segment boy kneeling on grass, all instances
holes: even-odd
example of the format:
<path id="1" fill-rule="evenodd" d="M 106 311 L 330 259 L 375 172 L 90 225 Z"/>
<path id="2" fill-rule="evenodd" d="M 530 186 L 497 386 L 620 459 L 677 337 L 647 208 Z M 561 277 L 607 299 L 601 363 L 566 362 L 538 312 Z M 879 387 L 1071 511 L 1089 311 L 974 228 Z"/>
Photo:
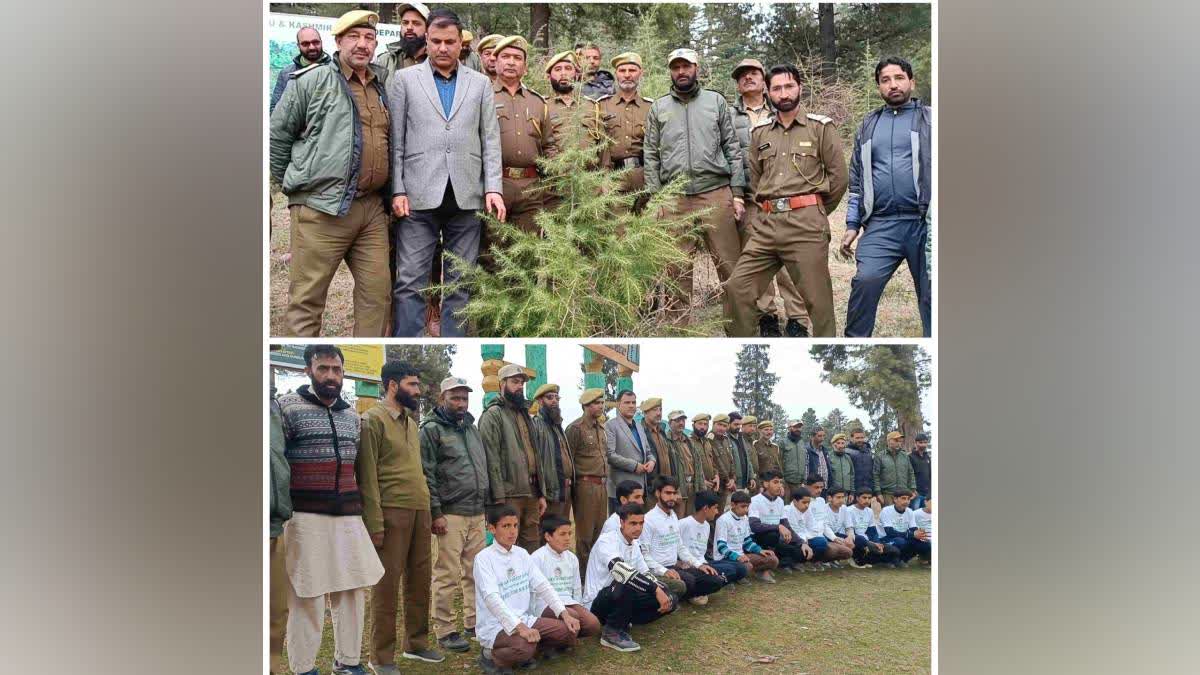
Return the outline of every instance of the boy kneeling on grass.
<path id="1" fill-rule="evenodd" d="M 695 556 L 707 560 L 710 566 L 717 571 L 730 591 L 734 590 L 735 583 L 745 579 L 752 570 L 748 560 L 736 561 L 722 558 L 716 559 L 710 548 L 710 533 L 712 529 L 711 522 L 719 515 L 720 505 L 720 497 L 715 491 L 705 490 L 696 494 L 694 504 L 696 508 L 695 513 L 681 520 L 679 524 L 681 538 Z"/>
<path id="2" fill-rule="evenodd" d="M 675 512 L 679 497 L 676 480 L 669 476 L 660 476 L 655 479 L 654 486 L 656 502 L 646 515 L 643 531 L 639 539 L 643 555 L 650 562 L 654 562 L 666 568 L 665 574 L 658 578 L 678 597 L 697 605 L 707 605 L 709 595 L 720 590 L 725 584 L 716 569 L 708 565 L 702 554 L 696 556 L 684 542 L 680 534 L 680 522 Z"/>
<path id="3" fill-rule="evenodd" d="M 628 633 L 629 625 L 650 623 L 674 611 L 678 606 L 677 601 L 651 573 L 651 569 L 641 551 L 639 541 L 644 525 L 642 505 L 627 503 L 618 508 L 617 512 L 621 525 L 620 531 L 603 534 L 597 539 L 590 554 L 586 577 L 585 604 L 604 625 L 600 645 L 624 652 L 636 651 L 641 648 Z"/>
<path id="4" fill-rule="evenodd" d="M 769 570 L 779 567 L 779 559 L 773 551 L 764 549 L 753 539 L 748 516 L 751 500 L 750 496 L 744 491 L 739 490 L 730 496 L 730 510 L 723 514 L 717 519 L 714 545 L 716 550 L 716 558 L 747 565 L 747 571 L 756 571 L 761 581 L 769 583 L 776 583 Z M 742 579 L 740 583 L 749 583 L 748 577 Z"/>
<path id="5" fill-rule="evenodd" d="M 874 494 L 870 488 L 858 491 L 855 503 L 846 509 L 846 527 L 847 535 L 854 540 L 854 557 L 863 567 L 870 568 L 874 564 L 895 565 L 901 552 L 893 546 L 882 542 L 877 529 L 873 524 L 874 515 L 871 504 Z"/>
<path id="6" fill-rule="evenodd" d="M 848 529 L 849 515 L 849 509 L 846 505 L 847 491 L 840 488 L 835 488 L 829 492 L 828 499 L 825 509 L 827 517 L 826 524 L 834 536 L 831 545 L 836 544 L 850 552 L 849 565 L 855 568 L 864 568 L 855 540 Z M 835 562 L 835 567 L 839 564 Z"/>
<path id="7" fill-rule="evenodd" d="M 618 483 L 615 491 L 619 506 L 629 503 L 634 503 L 644 507 L 644 498 L 645 492 L 642 485 L 632 480 L 626 480 Z M 611 532 L 619 532 L 621 528 L 621 522 L 618 514 L 615 510 L 606 520 L 601 531 L 601 535 Z"/>
<path id="8" fill-rule="evenodd" d="M 933 521 L 933 514 L 932 497 L 926 497 L 922 508 L 915 511 L 914 516 L 917 529 L 914 535 L 918 540 L 926 542 L 925 552 L 921 553 L 922 557 L 927 565 L 932 565 Z"/>
<path id="9" fill-rule="evenodd" d="M 815 559 L 811 550 L 806 550 L 807 547 L 803 539 L 791 525 L 785 512 L 786 502 L 781 496 L 784 489 L 781 474 L 770 469 L 761 475 L 763 491 L 751 499 L 749 511 L 749 524 L 755 542 L 765 549 L 773 551 L 779 559 L 779 568 L 790 573 L 793 567 L 807 560 Z"/>
<path id="10" fill-rule="evenodd" d="M 518 511 L 512 506 L 506 504 L 492 507 L 487 514 L 488 528 L 495 542 L 475 556 L 473 567 L 477 621 L 477 637 L 484 649 L 478 662 L 486 673 L 511 673 L 514 666 L 528 667 L 538 649 L 570 648 L 575 646 L 581 623 L 568 611 L 551 585 L 523 548 L 515 545 L 519 531 Z M 530 600 L 531 590 L 549 609 L 555 618 L 539 617 L 531 612 Z"/>
<path id="11" fill-rule="evenodd" d="M 818 477 L 812 477 L 805 482 L 812 497 L 808 512 L 811 516 L 811 523 L 810 532 L 803 535 L 807 538 L 820 537 L 824 539 L 827 545 L 824 555 L 818 558 L 815 564 L 819 564 L 826 568 L 841 568 L 840 560 L 851 559 L 853 554 L 853 546 L 847 544 L 837 536 L 831 525 L 834 516 L 824 496 L 825 490 L 825 483 Z"/>
<path id="12" fill-rule="evenodd" d="M 893 567 L 904 567 L 913 556 L 920 554 L 924 557 L 931 557 L 930 544 L 924 531 L 919 536 L 915 516 L 915 511 L 908 506 L 912 495 L 911 491 L 901 491 L 894 494 L 892 505 L 883 508 L 880 513 L 880 524 L 884 529 L 883 540 L 900 550 L 899 562 L 893 563 Z"/>
<path id="13" fill-rule="evenodd" d="M 532 562 L 549 582 L 568 612 L 579 622 L 578 638 L 584 638 L 599 635 L 601 626 L 597 618 L 583 606 L 583 592 L 578 559 L 569 548 L 572 536 L 572 527 L 568 519 L 555 515 L 546 515 L 541 522 L 541 530 L 545 544 L 529 556 Z M 535 593 L 531 593 L 530 603 L 532 608 L 532 615 L 550 619 L 554 618 L 551 608 Z M 567 650 L 560 649 L 545 651 L 545 658 L 554 658 Z"/>

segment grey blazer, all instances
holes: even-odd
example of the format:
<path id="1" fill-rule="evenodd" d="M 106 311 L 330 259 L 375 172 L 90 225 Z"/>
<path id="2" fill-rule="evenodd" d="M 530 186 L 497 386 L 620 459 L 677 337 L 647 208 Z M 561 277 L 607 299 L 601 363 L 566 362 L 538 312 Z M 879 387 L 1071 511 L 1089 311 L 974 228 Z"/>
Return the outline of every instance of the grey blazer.
<path id="1" fill-rule="evenodd" d="M 635 421 L 645 453 L 640 450 L 633 437 L 631 430 L 619 413 L 615 418 L 609 420 L 605 425 L 607 461 L 610 467 L 607 485 L 607 490 L 609 498 L 616 498 L 616 485 L 625 480 L 632 480 L 646 486 L 648 474 L 634 472 L 636 466 L 652 459 L 658 464 L 658 458 L 649 444 L 645 427 L 640 419 Z"/>
<path id="2" fill-rule="evenodd" d="M 452 184 L 458 207 L 467 210 L 483 210 L 485 192 L 502 193 L 500 133 L 494 105 L 493 89 L 487 76 L 466 67 L 459 67 L 450 115 L 445 115 L 435 83 L 432 62 L 428 61 L 397 71 L 387 86 L 391 121 L 393 162 L 392 195 L 407 194 L 412 210 L 436 209 L 442 202 L 447 181 Z"/>

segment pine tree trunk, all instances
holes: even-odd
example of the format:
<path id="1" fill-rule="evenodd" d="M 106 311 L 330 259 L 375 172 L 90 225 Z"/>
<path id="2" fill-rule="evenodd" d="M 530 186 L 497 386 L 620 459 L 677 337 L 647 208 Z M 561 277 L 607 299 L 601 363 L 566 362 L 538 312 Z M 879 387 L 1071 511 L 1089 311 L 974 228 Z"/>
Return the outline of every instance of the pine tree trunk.
<path id="1" fill-rule="evenodd" d="M 821 73 L 826 82 L 832 82 L 836 75 L 836 43 L 834 25 L 834 5 L 830 3 L 819 3 L 818 7 L 819 21 L 819 37 L 822 59 Z"/>
<path id="2" fill-rule="evenodd" d="M 534 47 L 546 51 L 550 43 L 549 27 L 551 10 L 549 3 L 532 3 L 530 6 L 531 28 L 531 41 Z"/>
<path id="3" fill-rule="evenodd" d="M 397 14 L 400 3 L 379 3 L 380 23 L 398 24 L 400 18 Z"/>

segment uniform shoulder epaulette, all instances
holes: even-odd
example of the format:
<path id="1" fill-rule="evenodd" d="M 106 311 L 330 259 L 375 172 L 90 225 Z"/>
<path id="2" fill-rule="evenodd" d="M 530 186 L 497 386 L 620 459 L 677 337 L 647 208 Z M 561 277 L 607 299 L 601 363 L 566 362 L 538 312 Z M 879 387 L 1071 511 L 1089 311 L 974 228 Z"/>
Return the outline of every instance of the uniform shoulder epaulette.
<path id="1" fill-rule="evenodd" d="M 643 96 L 643 100 L 647 102 L 653 103 L 655 101 L 652 98 Z"/>
<path id="2" fill-rule="evenodd" d="M 290 79 L 295 79 L 302 75 L 306 73 L 314 70 L 320 66 L 325 65 L 321 63 L 314 63 L 303 68 L 293 71 L 290 75 Z"/>
<path id="3" fill-rule="evenodd" d="M 767 126 L 771 124 L 775 121 L 774 117 L 768 117 L 762 120 L 761 120 L 754 124 L 751 128 L 752 130 L 760 127 Z"/>
<path id="4" fill-rule="evenodd" d="M 594 98 L 590 98 L 585 96 L 584 98 L 588 98 L 594 102 L 597 103 L 601 102 L 612 97 L 614 94 L 605 94 Z"/>
<path id="5" fill-rule="evenodd" d="M 527 91 L 543 101 L 543 102 L 547 102 L 547 98 L 543 95 L 536 91 L 530 88 L 526 88 Z"/>
<path id="6" fill-rule="evenodd" d="M 806 117 L 815 121 L 817 121 L 823 124 L 829 124 L 833 123 L 832 118 L 822 115 L 811 113 L 807 113 Z"/>

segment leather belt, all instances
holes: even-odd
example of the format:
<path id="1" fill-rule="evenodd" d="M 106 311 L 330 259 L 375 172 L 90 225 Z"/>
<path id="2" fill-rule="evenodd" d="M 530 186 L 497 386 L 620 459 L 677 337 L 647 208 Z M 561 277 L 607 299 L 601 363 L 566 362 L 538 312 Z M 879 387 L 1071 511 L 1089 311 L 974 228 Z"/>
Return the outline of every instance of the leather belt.
<path id="1" fill-rule="evenodd" d="M 638 156 L 633 156 L 613 161 L 614 168 L 621 169 L 637 168 L 643 166 L 643 159 Z"/>
<path id="2" fill-rule="evenodd" d="M 808 194 L 763 201 L 759 204 L 765 213 L 784 212 L 806 207 L 815 206 L 821 202 L 820 196 L 814 194 Z"/>
<path id="3" fill-rule="evenodd" d="M 582 475 L 576 476 L 576 481 L 579 482 L 589 483 L 597 485 L 601 485 L 605 484 L 605 478 L 600 476 Z"/>
<path id="4" fill-rule="evenodd" d="M 503 176 L 511 179 L 532 178 L 537 176 L 538 172 L 536 167 L 525 167 L 521 168 L 515 167 L 503 167 Z"/>

